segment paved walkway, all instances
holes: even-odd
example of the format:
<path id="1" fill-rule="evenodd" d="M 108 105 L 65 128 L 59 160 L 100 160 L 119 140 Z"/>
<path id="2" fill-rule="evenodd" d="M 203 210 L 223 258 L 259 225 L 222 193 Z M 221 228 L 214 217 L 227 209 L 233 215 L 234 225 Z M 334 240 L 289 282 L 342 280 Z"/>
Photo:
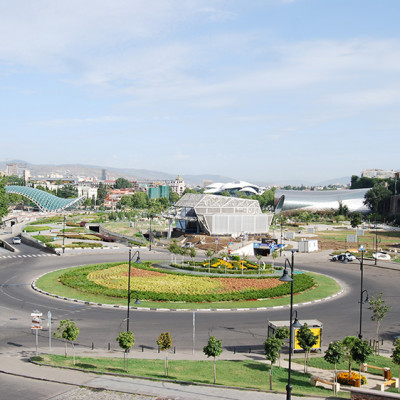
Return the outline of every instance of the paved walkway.
<path id="1" fill-rule="evenodd" d="M 86 399 L 132 399 L 141 400 L 144 395 L 149 400 L 160 398 L 164 399 L 187 400 L 240 400 L 244 399 L 259 400 L 286 400 L 286 393 L 279 394 L 262 391 L 243 390 L 210 385 L 181 384 L 164 381 L 157 381 L 116 376 L 100 375 L 71 370 L 36 365 L 28 361 L 30 356 L 35 354 L 34 349 L 29 349 L 21 352 L 12 352 L 0 354 L 0 373 L 14 375 L 26 378 L 49 382 L 59 383 L 70 386 L 71 390 L 55 398 L 59 400 Z M 223 354 L 219 359 L 266 361 L 262 355 L 252 354 Z M 309 367 L 308 372 L 314 375 L 328 380 L 332 380 L 332 372 Z M 194 354 L 173 355 L 174 359 L 204 360 L 204 354 L 199 352 Z M 368 384 L 362 387 L 374 388 L 378 382 L 384 381 L 381 376 L 366 374 Z M 87 352 L 92 356 L 117 356 L 116 352 L 94 351 L 79 352 L 79 355 L 88 356 Z M 132 357 L 149 358 L 160 358 L 159 353 L 136 353 Z M 303 371 L 303 365 L 292 362 L 292 370 Z M 51 353 L 63 354 L 63 348 L 56 348 Z M 303 397 L 291 396 L 293 400 L 305 399 Z M 288 363 L 282 360 L 281 367 L 287 367 Z M 111 392 L 106 395 L 104 391 Z"/>

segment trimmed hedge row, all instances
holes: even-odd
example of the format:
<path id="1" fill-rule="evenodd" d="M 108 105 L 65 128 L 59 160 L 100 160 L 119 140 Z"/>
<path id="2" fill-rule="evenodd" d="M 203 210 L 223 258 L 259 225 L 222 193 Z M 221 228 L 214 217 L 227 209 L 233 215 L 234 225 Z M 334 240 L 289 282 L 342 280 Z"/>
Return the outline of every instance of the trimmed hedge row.
<path id="1" fill-rule="evenodd" d="M 251 300 L 264 298 L 279 297 L 290 294 L 290 283 L 286 283 L 275 287 L 263 290 L 250 289 L 238 292 L 208 294 L 204 295 L 190 294 L 161 293 L 154 291 L 140 292 L 140 298 L 144 300 L 161 301 L 205 302 Z M 87 279 L 88 274 L 92 271 L 106 269 L 122 263 L 106 263 L 86 266 L 63 274 L 59 278 L 61 283 L 85 293 L 98 294 L 118 298 L 127 298 L 128 290 L 114 289 L 99 285 Z M 304 274 L 296 274 L 294 281 L 294 293 L 302 292 L 314 286 L 315 282 L 311 276 Z M 146 264 L 135 264 L 135 268 L 150 270 L 160 272 L 160 270 L 155 268 L 150 267 Z M 162 271 L 163 273 L 177 275 L 187 275 L 187 274 L 168 271 Z M 234 279 L 255 279 L 243 276 Z M 278 278 L 267 278 L 270 279 L 280 279 Z"/>
<path id="2" fill-rule="evenodd" d="M 196 266 L 172 263 L 171 266 L 178 269 L 189 271 L 204 272 L 208 272 L 208 267 L 203 267 L 201 262 Z M 244 270 L 243 275 L 265 275 L 266 273 L 270 274 L 272 271 L 272 267 L 270 264 L 269 267 L 265 269 L 260 269 L 260 271 L 256 270 Z M 220 274 L 225 275 L 225 268 L 216 268 L 210 267 L 210 273 L 216 274 Z M 243 270 L 227 269 L 226 274 L 242 275 L 242 271 Z M 283 267 L 275 267 L 275 270 L 281 270 Z"/>

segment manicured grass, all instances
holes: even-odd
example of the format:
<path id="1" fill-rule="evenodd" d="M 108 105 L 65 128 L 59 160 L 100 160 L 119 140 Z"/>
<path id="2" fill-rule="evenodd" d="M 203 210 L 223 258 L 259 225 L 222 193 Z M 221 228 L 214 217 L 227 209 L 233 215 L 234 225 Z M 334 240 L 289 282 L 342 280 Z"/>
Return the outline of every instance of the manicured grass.
<path id="1" fill-rule="evenodd" d="M 24 232 L 33 232 L 44 231 L 54 229 L 49 226 L 31 226 L 29 225 L 24 228 Z"/>
<path id="2" fill-rule="evenodd" d="M 269 364 L 252 361 L 235 361 L 217 360 L 216 366 L 217 370 L 217 384 L 222 385 L 246 388 L 252 388 L 264 390 L 269 390 Z M 175 361 L 170 354 L 169 359 L 169 374 L 168 379 L 207 384 L 213 384 L 213 360 L 195 361 Z M 77 357 L 75 368 L 91 371 L 122 374 L 127 374 L 123 368 L 123 357 L 121 352 L 121 358 L 85 358 Z M 136 359 L 129 357 L 128 368 L 128 373 L 137 376 L 165 379 L 164 370 L 164 355 L 160 353 L 160 358 L 155 360 Z M 325 396 L 331 395 L 332 391 L 319 387 L 310 386 L 310 375 L 292 371 L 291 380 L 293 387 L 293 395 L 305 395 L 309 394 Z M 65 358 L 64 356 L 52 355 L 43 355 L 32 359 L 41 363 L 57 366 L 63 366 L 74 367 L 72 357 Z M 273 371 L 273 390 L 284 392 L 287 382 L 287 369 L 274 366 Z M 349 397 L 348 393 L 342 393 L 344 397 Z"/>
<path id="3" fill-rule="evenodd" d="M 392 376 L 398 377 L 399 373 L 399 366 L 392 362 L 392 359 L 387 357 L 371 355 L 368 359 L 367 364 L 383 368 L 388 366 L 392 372 Z M 309 366 L 318 368 L 331 370 L 333 367 L 332 365 L 325 361 L 323 357 L 311 357 L 308 363 Z M 348 362 L 342 362 L 339 364 L 337 364 L 337 369 L 347 371 L 348 369 Z M 379 375 L 382 375 L 382 371 L 370 368 L 368 368 L 368 373 Z M 359 371 L 359 364 L 353 363 L 352 369 L 357 372 Z M 295 358 L 291 361 L 303 364 L 305 359 L 299 359 Z"/>
<path id="4" fill-rule="evenodd" d="M 214 309 L 249 308 L 270 307 L 290 304 L 290 296 L 283 296 L 279 298 L 255 301 L 237 301 L 209 303 L 161 302 L 147 301 L 141 301 L 140 307 L 149 308 L 188 309 Z M 126 305 L 126 299 L 116 298 L 98 294 L 91 294 L 83 293 L 78 290 L 63 285 L 57 280 L 61 275 L 76 268 L 61 269 L 60 270 L 49 273 L 41 277 L 36 283 L 37 287 L 47 292 L 70 298 L 86 301 L 104 304 L 121 305 Z M 314 273 L 310 273 L 316 283 L 315 287 L 304 292 L 295 295 L 294 298 L 295 303 L 306 302 L 326 297 L 338 292 L 340 288 L 339 284 L 334 280 L 324 275 Z M 121 263 L 111 263 L 108 265 L 118 265 Z"/>

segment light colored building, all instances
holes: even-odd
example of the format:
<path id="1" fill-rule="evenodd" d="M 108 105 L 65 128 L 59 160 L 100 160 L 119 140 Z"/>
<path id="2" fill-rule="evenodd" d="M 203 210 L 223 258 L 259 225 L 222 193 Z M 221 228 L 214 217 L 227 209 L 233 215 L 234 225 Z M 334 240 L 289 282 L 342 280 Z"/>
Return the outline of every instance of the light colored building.
<path id="1" fill-rule="evenodd" d="M 80 197 L 84 196 L 86 198 L 97 200 L 97 189 L 96 187 L 86 186 L 79 186 L 77 187 L 78 191 L 78 197 Z"/>
<path id="2" fill-rule="evenodd" d="M 228 235 L 237 236 L 245 234 L 264 234 L 268 232 L 273 214 L 262 213 L 261 209 L 257 200 L 252 200 L 214 195 L 200 194 L 185 194 L 175 205 L 175 212 L 177 223 L 177 229 L 181 229 L 184 233 L 198 233 L 202 232 L 211 235 Z"/>
<path id="3" fill-rule="evenodd" d="M 172 181 L 169 185 L 172 191 L 172 192 L 176 193 L 180 196 L 182 196 L 185 189 L 186 189 L 186 185 L 183 179 L 179 174 L 178 177 L 174 180 L 176 181 Z"/>
<path id="4" fill-rule="evenodd" d="M 364 189 L 342 190 L 312 191 L 286 190 L 275 190 L 275 200 L 276 204 L 281 198 L 280 208 L 284 211 L 298 210 L 317 211 L 324 211 L 337 210 L 341 202 L 343 206 L 347 206 L 350 212 L 358 211 L 363 213 L 367 213 L 371 210 L 364 204 L 364 199 L 366 192 L 371 189 L 368 188 Z"/>
<path id="5" fill-rule="evenodd" d="M 220 194 L 226 191 L 231 195 L 235 195 L 238 193 L 244 193 L 249 196 L 254 195 L 261 195 L 264 191 L 264 189 L 257 185 L 244 181 L 234 181 L 236 182 L 220 183 L 212 183 L 205 187 L 204 194 Z"/>
<path id="6" fill-rule="evenodd" d="M 395 177 L 396 171 L 392 170 L 372 169 L 367 169 L 361 172 L 361 177 L 375 178 L 384 179 L 394 179 Z"/>

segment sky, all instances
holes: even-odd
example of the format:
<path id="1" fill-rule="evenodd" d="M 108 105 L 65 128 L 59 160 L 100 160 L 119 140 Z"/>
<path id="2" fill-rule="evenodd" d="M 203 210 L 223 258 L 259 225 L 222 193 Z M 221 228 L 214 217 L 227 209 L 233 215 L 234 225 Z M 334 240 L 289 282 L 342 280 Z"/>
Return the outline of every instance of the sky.
<path id="1" fill-rule="evenodd" d="M 22 160 L 35 164 L 85 164 L 109 167 L 147 169 L 176 174 L 216 174 L 255 182 L 306 181 L 317 182 L 361 173 L 366 168 L 398 169 L 400 111 L 400 1 L 396 0 L 133 0 L 35 0 L 0 0 L 0 129 L 1 135 L 0 160 Z"/>

